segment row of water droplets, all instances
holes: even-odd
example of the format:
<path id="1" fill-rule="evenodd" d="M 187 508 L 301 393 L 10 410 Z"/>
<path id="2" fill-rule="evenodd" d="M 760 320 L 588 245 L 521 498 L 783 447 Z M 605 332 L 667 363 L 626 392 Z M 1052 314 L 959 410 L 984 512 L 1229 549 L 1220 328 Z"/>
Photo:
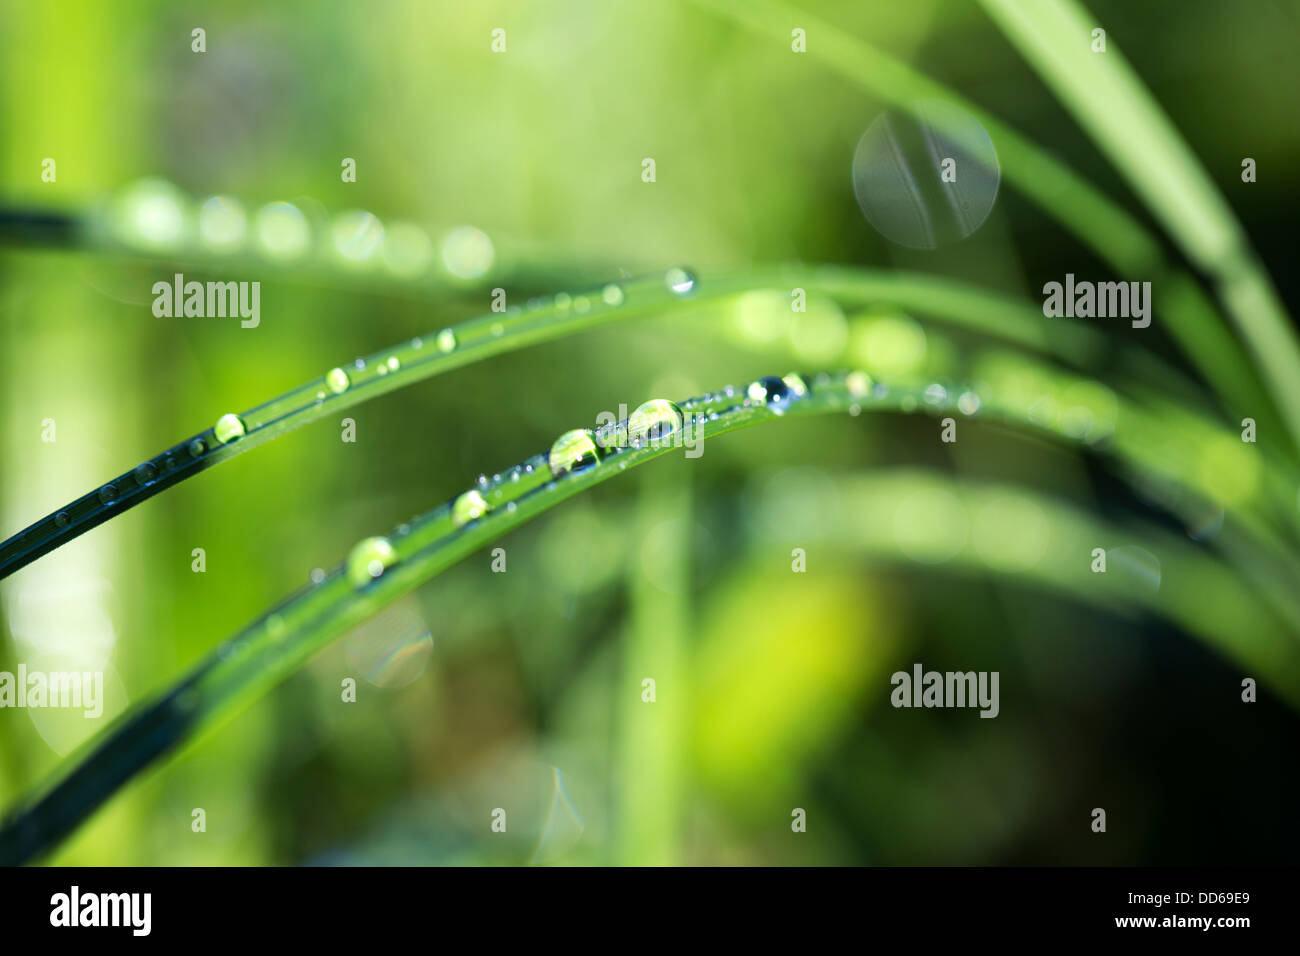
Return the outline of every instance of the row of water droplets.
<path id="1" fill-rule="evenodd" d="M 156 456 L 16 534 L 0 546 L 0 572 L 8 573 L 59 543 L 94 526 L 116 513 L 248 446 L 269 439 L 327 413 L 331 402 L 342 408 L 434 373 L 447 358 L 478 349 L 488 351 L 511 335 L 537 327 L 621 308 L 631 298 L 656 292 L 670 298 L 688 297 L 697 288 L 694 274 L 676 266 L 659 277 L 606 284 L 590 293 L 561 293 L 549 298 L 536 298 L 500 313 L 490 313 L 332 369 L 320 378 L 242 414 L 223 413 L 209 429 Z"/>
<path id="2" fill-rule="evenodd" d="M 398 527 L 391 535 L 365 538 L 352 548 L 343 566 L 344 577 L 356 589 L 366 588 L 400 562 L 408 540 L 411 552 L 435 545 L 496 511 L 514 512 L 522 499 L 553 488 L 559 481 L 618 460 L 620 470 L 628 465 L 629 452 L 666 449 L 681 441 L 685 430 L 758 409 L 772 416 L 782 416 L 796 404 L 818 393 L 831 408 L 842 407 L 856 414 L 861 402 L 880 396 L 864 371 L 820 375 L 809 381 L 797 373 L 759 378 L 744 388 L 730 387 L 679 403 L 656 398 L 639 405 L 625 420 L 598 427 L 569 430 L 557 438 L 546 454 L 538 454 L 499 474 L 479 476 L 474 486 L 425 515 Z"/>
<path id="3" fill-rule="evenodd" d="M 103 239 L 140 252 L 200 254 L 216 258 L 255 257 L 258 261 L 289 267 L 323 263 L 352 272 L 378 272 L 398 280 L 418 280 L 441 274 L 463 281 L 479 280 L 493 268 L 498 254 L 489 236 L 478 228 L 463 224 L 443 232 L 436 243 L 431 232 L 414 223 L 397 221 L 386 224 L 367 210 L 349 210 L 330 216 L 312 200 L 268 202 L 249 212 L 234 196 L 215 195 L 195 201 L 169 181 L 152 178 L 134 183 L 112 200 L 107 210 L 92 222 L 92 231 Z"/>

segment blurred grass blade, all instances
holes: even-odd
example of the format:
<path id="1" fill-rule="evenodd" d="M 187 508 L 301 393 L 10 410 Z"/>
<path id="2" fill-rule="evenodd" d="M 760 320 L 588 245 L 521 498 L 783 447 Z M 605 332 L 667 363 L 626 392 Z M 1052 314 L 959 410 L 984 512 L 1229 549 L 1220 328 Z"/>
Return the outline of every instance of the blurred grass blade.
<path id="1" fill-rule="evenodd" d="M 1168 264 L 1159 242 L 1138 220 L 1059 159 L 971 101 L 870 44 L 805 11 L 777 0 L 694 0 L 779 41 L 788 43 L 791 24 L 799 24 L 809 32 L 808 54 L 886 102 L 903 108 L 920 99 L 935 98 L 956 104 L 979 120 L 994 141 L 1004 178 L 1103 260 L 1127 276 L 1149 279 L 1163 292 L 1156 307 L 1170 319 L 1163 326 L 1198 370 L 1235 409 L 1255 417 L 1275 418 L 1278 414 L 1266 392 L 1260 388 L 1255 369 L 1223 323 L 1217 309 L 1191 277 Z M 1300 401 L 1294 401 L 1291 412 L 1300 416 Z"/>
<path id="2" fill-rule="evenodd" d="M 1100 23 L 1074 0 L 980 0 L 991 17 L 1143 199 L 1187 257 L 1213 277 L 1226 304 L 1260 369 L 1296 445 L 1300 448 L 1300 345 L 1277 293 L 1226 202 L 1178 132 L 1120 52 L 1115 37 L 1107 37 L 1106 52 L 1092 52 L 1090 34 Z"/>

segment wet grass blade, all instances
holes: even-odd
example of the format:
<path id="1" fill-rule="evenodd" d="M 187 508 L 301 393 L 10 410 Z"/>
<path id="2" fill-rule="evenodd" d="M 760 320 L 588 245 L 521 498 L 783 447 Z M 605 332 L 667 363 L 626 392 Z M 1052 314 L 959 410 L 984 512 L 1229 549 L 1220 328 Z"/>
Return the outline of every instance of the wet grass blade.
<path id="1" fill-rule="evenodd" d="M 213 426 L 156 455 L 25 528 L 0 545 L 0 579 L 163 490 L 265 442 L 357 404 L 461 366 L 621 319 L 669 312 L 705 302 L 715 302 L 758 289 L 778 290 L 784 295 L 797 286 L 847 304 L 885 303 L 946 320 L 977 332 L 1049 352 L 1073 363 L 1109 361 L 1114 346 L 1092 328 L 1060 322 L 1046 328 L 1040 313 L 1026 304 L 960 283 L 915 273 L 891 273 L 824 267 L 775 267 L 716 277 L 703 284 L 685 270 L 673 269 L 663 276 L 609 284 L 586 293 L 562 294 L 524 309 L 486 314 L 355 360 L 254 409 L 225 415 Z M 1131 374 L 1177 377 L 1150 356 L 1131 360 Z"/>
<path id="2" fill-rule="evenodd" d="M 322 648 L 404 594 L 518 526 L 592 486 L 668 452 L 677 441 L 649 442 L 643 408 L 655 409 L 658 434 L 702 441 L 750 425 L 840 411 L 923 411 L 975 415 L 971 390 L 939 387 L 887 387 L 872 383 L 863 372 L 816 376 L 811 387 L 799 376 L 761 379 L 742 391 L 731 388 L 680 404 L 648 403 L 627 421 L 600 431 L 578 430 L 560 437 L 547 455 L 539 455 L 480 484 L 384 537 L 365 539 L 352 550 L 344 564 L 260 618 L 222 645 L 174 688 L 117 723 L 67 774 L 17 809 L 0 830 L 0 865 L 26 862 L 57 844 L 125 783 L 162 756 L 216 728 L 233 713 L 295 671 Z M 1272 631 L 1262 640 L 1269 653 L 1287 655 L 1296 649 L 1275 648 Z M 1026 423 L 1060 434 L 1064 429 L 1031 417 Z M 1199 579 L 1209 594 L 1211 575 Z"/>

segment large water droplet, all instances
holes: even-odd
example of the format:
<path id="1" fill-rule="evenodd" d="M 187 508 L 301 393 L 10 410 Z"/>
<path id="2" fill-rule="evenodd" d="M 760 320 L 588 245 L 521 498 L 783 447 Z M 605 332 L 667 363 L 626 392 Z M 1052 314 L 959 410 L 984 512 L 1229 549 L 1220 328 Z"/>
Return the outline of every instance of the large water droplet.
<path id="1" fill-rule="evenodd" d="M 304 215 L 296 206 L 285 202 L 273 202 L 259 209 L 255 218 L 256 243 L 268 257 L 283 260 L 295 258 L 305 254 L 311 242 L 311 231 Z"/>
<path id="2" fill-rule="evenodd" d="M 398 561 L 397 553 L 386 537 L 372 537 L 363 540 L 353 547 L 347 558 L 345 571 L 348 581 L 356 588 L 363 587 L 380 577 Z"/>
<path id="3" fill-rule="evenodd" d="M 369 211 L 352 210 L 340 214 L 334 221 L 331 227 L 331 238 L 336 252 L 347 262 L 360 264 L 372 261 L 384 240 L 385 232 L 381 221 Z"/>
<path id="4" fill-rule="evenodd" d="M 351 381 L 347 373 L 341 368 L 337 367 L 330 370 L 325 377 L 325 381 L 330 391 L 336 394 L 342 394 L 350 387 Z"/>
<path id="5" fill-rule="evenodd" d="M 472 489 L 458 496 L 454 501 L 452 507 L 452 519 L 454 527 L 461 528 L 473 521 L 477 520 L 487 513 L 489 506 L 478 489 Z"/>
<path id="6" fill-rule="evenodd" d="M 682 428 L 683 416 L 681 409 L 673 402 L 661 399 L 655 399 L 642 404 L 629 416 L 627 426 L 628 442 L 636 448 L 648 443 L 653 447 L 657 447 Z"/>
<path id="7" fill-rule="evenodd" d="M 212 196 L 205 201 L 200 208 L 198 219 L 199 233 L 199 240 L 202 245 L 217 252 L 228 252 L 238 248 L 245 240 L 247 228 L 246 215 L 241 205 L 232 198 L 224 196 Z"/>
<path id="8" fill-rule="evenodd" d="M 666 272 L 665 279 L 666 284 L 670 291 L 678 295 L 687 295 L 695 289 L 696 277 L 686 269 L 678 267 L 673 267 Z"/>
<path id="9" fill-rule="evenodd" d="M 553 477 L 558 478 L 572 471 L 583 469 L 599 463 L 599 452 L 591 432 L 586 429 L 576 429 L 563 434 L 553 444 L 548 455 L 548 463 Z"/>
<path id="10" fill-rule="evenodd" d="M 218 441 L 224 444 L 228 444 L 244 436 L 246 432 L 244 423 L 240 417 L 233 413 L 226 413 L 219 418 L 214 427 L 214 434 Z"/>
<path id="11" fill-rule="evenodd" d="M 768 376 L 759 379 L 748 386 L 746 393 L 749 401 L 766 405 L 778 415 L 783 413 L 795 399 L 803 396 L 808 391 L 805 383 L 796 375 L 791 374 L 783 378 Z"/>

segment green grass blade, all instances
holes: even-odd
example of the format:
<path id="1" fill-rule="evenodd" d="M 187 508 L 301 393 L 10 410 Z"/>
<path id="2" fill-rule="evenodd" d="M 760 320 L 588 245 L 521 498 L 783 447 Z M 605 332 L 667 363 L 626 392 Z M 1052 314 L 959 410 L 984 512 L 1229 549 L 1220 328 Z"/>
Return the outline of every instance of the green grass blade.
<path id="1" fill-rule="evenodd" d="M 390 537 L 361 541 L 344 564 L 259 619 L 223 644 L 172 690 L 115 724 L 67 775 L 21 806 L 0 829 L 0 864 L 25 862 L 56 844 L 126 782 L 163 755 L 217 727 L 233 713 L 295 671 L 322 648 L 404 594 L 523 523 L 600 482 L 670 451 L 668 443 L 615 447 L 593 463 L 575 470 L 551 469 L 541 454 L 397 529 Z M 873 386 L 864 373 L 818 376 L 804 396 L 774 403 L 752 390 L 727 389 L 680 406 L 700 441 L 755 424 L 845 410 L 896 411 L 972 414 L 968 390 Z M 762 381 L 769 396 L 794 387 L 793 377 Z M 1052 432 L 1062 430 L 1031 415 L 1031 422 Z"/>
<path id="2" fill-rule="evenodd" d="M 786 44 L 792 24 L 806 28 L 809 37 L 808 54 L 887 103 L 904 107 L 918 99 L 937 98 L 956 104 L 980 121 L 995 143 L 1005 179 L 1098 256 L 1126 276 L 1148 279 L 1162 292 L 1157 306 L 1168 319 L 1164 327 L 1197 369 L 1237 411 L 1273 419 L 1278 415 L 1242 348 L 1226 329 L 1216 308 L 1191 277 L 1167 264 L 1159 243 L 1132 215 L 1060 160 L 976 104 L 870 44 L 801 9 L 776 0 L 694 0 L 702 6 L 716 11 Z M 1289 406 L 1300 416 L 1300 400 Z"/>
<path id="3" fill-rule="evenodd" d="M 1108 37 L 1106 52 L 1092 52 L 1090 34 L 1099 23 L 1075 0 L 980 0 L 991 17 L 1143 199 L 1189 259 L 1212 276 L 1281 413 L 1294 441 L 1300 446 L 1300 344 L 1272 284 L 1226 202 L 1178 132 L 1121 53 L 1113 37 Z"/>
<path id="4" fill-rule="evenodd" d="M 624 318 L 664 313 L 761 289 L 778 290 L 784 295 L 797 287 L 851 304 L 887 303 L 949 321 L 978 332 L 1049 352 L 1072 362 L 1106 361 L 1111 347 L 1097 331 L 1081 324 L 1054 323 L 1048 329 L 1039 312 L 1022 303 L 956 282 L 915 273 L 891 273 L 823 267 L 772 267 L 716 277 L 702 284 L 682 269 L 670 270 L 667 275 L 607 285 L 587 293 L 563 294 L 528 308 L 482 315 L 358 360 L 226 421 L 241 435 L 223 443 L 214 426 L 162 452 L 41 519 L 0 544 L 0 579 L 160 492 L 234 456 L 312 422 L 381 395 L 468 364 Z M 1174 376 L 1150 358 L 1133 365 L 1133 374 L 1154 369 L 1167 381 Z"/>

